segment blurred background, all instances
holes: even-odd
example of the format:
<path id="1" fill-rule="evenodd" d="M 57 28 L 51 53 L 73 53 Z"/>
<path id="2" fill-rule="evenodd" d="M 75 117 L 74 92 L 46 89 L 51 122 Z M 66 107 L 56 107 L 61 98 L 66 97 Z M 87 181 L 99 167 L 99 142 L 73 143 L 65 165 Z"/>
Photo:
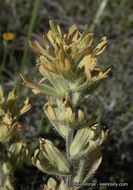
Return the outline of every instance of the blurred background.
<path id="1" fill-rule="evenodd" d="M 64 32 L 67 32 L 69 27 L 73 24 L 77 25 L 81 32 L 85 24 L 88 24 L 89 30 L 95 33 L 95 43 L 103 36 L 107 36 L 108 40 L 108 46 L 103 54 L 99 56 L 98 65 L 104 70 L 111 67 L 112 70 L 109 76 L 96 91 L 89 100 L 87 100 L 84 106 L 88 113 L 92 113 L 100 124 L 109 128 L 109 135 L 106 141 L 102 147 L 103 161 L 96 173 L 89 182 L 117 182 L 128 183 L 128 187 L 122 188 L 132 189 L 133 153 L 133 66 L 133 0 L 111 0 L 113 1 L 105 0 L 78 0 L 74 1 L 70 0 L 14 0 L 0 0 L 0 83 L 3 87 L 6 94 L 16 85 L 20 103 L 26 96 L 30 96 L 30 100 L 33 108 L 21 118 L 22 125 L 26 128 L 23 137 L 31 149 L 30 156 L 26 163 L 16 170 L 16 190 L 41 190 L 49 177 L 41 172 L 31 164 L 31 157 L 36 147 L 38 147 L 38 138 L 41 137 L 54 141 L 54 144 L 61 149 L 64 150 L 63 140 L 58 135 L 52 128 L 43 112 L 42 107 L 45 101 L 45 97 L 39 95 L 35 97 L 30 90 L 22 86 L 19 73 L 22 72 L 31 79 L 36 80 L 40 79 L 40 75 L 36 68 L 36 58 L 28 43 L 29 39 L 41 42 L 43 34 L 46 34 L 49 29 L 49 17 L 53 18 L 56 23 L 60 25 Z M 11 32 L 13 36 L 9 39 L 4 40 L 2 34 L 6 32 Z M 95 189 L 102 190 L 111 189 L 108 187 L 91 187 L 82 189 Z"/>

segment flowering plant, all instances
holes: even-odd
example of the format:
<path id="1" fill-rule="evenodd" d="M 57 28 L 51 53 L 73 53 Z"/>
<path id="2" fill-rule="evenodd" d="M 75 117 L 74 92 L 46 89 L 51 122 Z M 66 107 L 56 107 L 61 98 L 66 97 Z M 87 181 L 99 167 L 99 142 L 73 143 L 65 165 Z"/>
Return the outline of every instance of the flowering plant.
<path id="1" fill-rule="evenodd" d="M 97 67 L 97 57 L 105 50 L 107 42 L 106 37 L 103 37 L 97 45 L 93 45 L 94 34 L 89 32 L 87 25 L 81 34 L 75 24 L 69 30 L 68 34 L 62 34 L 60 27 L 50 20 L 50 29 L 47 34 L 48 42 L 45 36 L 43 36 L 43 44 L 45 48 L 36 41 L 29 43 L 37 56 L 37 67 L 43 77 L 38 83 L 33 82 L 25 76 L 21 74 L 24 85 L 32 89 L 33 93 L 36 94 L 42 93 L 46 95 L 47 102 L 45 104 L 43 108 L 45 113 L 52 125 L 62 137 L 65 141 L 66 145 L 66 155 L 56 148 L 53 143 L 48 140 L 41 138 L 40 141 L 40 148 L 36 150 L 32 159 L 33 164 L 45 173 L 52 174 L 64 177 L 65 181 L 63 187 L 58 189 L 65 190 L 69 186 L 73 186 L 68 189 L 77 189 L 80 187 L 74 187 L 73 183 L 78 183 L 81 185 L 87 181 L 100 165 L 102 158 L 100 148 L 106 137 L 108 130 L 104 131 L 99 125 L 94 122 L 92 116 L 86 116 L 83 110 L 79 108 L 90 95 L 101 83 L 108 75 L 110 71 L 110 68 L 104 73 L 101 68 Z M 49 189 L 46 185 L 43 189 Z"/>
<path id="2" fill-rule="evenodd" d="M 3 90 L 1 86 L 0 87 L 0 189 L 4 190 L 11 189 L 9 190 L 14 190 L 14 172 L 17 167 L 23 162 L 25 161 L 28 155 L 28 149 L 26 143 L 23 142 L 20 136 L 20 134 L 22 131 L 22 127 L 19 121 L 18 120 L 20 115 L 24 114 L 26 112 L 30 109 L 29 99 L 27 97 L 23 104 L 19 108 L 17 105 L 17 98 L 15 95 L 15 89 L 12 90 L 9 94 L 7 99 L 6 101 L 3 95 Z"/>

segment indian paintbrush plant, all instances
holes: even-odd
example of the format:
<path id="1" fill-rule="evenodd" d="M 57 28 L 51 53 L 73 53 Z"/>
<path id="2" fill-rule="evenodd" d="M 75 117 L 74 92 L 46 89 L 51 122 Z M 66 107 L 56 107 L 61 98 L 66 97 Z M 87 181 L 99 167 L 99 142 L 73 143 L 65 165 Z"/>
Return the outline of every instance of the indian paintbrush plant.
<path id="1" fill-rule="evenodd" d="M 36 65 L 42 76 L 42 79 L 37 83 L 30 80 L 25 76 L 21 74 L 23 80 L 23 84 L 28 87 L 31 88 L 34 94 L 45 94 L 47 101 L 43 108 L 46 115 L 52 125 L 64 140 L 66 144 L 66 154 L 62 153 L 59 149 L 56 148 L 52 142 L 44 138 L 40 138 L 40 147 L 36 150 L 32 159 L 32 163 L 44 173 L 56 175 L 64 179 L 58 188 L 56 181 L 50 178 L 47 185 L 44 186 L 44 190 L 55 189 L 63 190 L 70 189 L 74 190 L 80 188 L 95 172 L 102 160 L 102 157 L 100 148 L 106 137 L 108 130 L 103 130 L 98 123 L 95 123 L 92 116 L 86 116 L 83 110 L 79 109 L 84 104 L 84 100 L 88 98 L 108 75 L 111 69 L 109 69 L 104 73 L 101 68 L 97 67 L 97 57 L 105 50 L 107 42 L 106 37 L 103 37 L 97 45 L 92 45 L 94 34 L 89 32 L 87 25 L 81 34 L 75 24 L 69 30 L 68 34 L 62 34 L 60 27 L 50 20 L 50 29 L 47 34 L 48 41 L 44 35 L 43 38 L 43 44 L 45 48 L 36 41 L 32 42 L 30 40 L 30 45 L 33 49 L 37 57 L 37 65 Z M 79 184 L 79 186 L 74 186 L 74 184 Z"/>
<path id="2" fill-rule="evenodd" d="M 1 86 L 0 87 L 0 190 L 14 190 L 14 185 L 15 181 L 14 176 L 14 172 L 19 165 L 27 159 L 28 153 L 28 149 L 26 143 L 23 142 L 21 137 L 22 127 L 18 120 L 20 115 L 24 114 L 26 112 L 30 109 L 29 99 L 27 98 L 21 106 L 17 106 L 17 98 L 15 95 L 15 89 L 12 90 L 8 95 L 8 97 L 6 101 L 3 95 L 3 90 Z"/>

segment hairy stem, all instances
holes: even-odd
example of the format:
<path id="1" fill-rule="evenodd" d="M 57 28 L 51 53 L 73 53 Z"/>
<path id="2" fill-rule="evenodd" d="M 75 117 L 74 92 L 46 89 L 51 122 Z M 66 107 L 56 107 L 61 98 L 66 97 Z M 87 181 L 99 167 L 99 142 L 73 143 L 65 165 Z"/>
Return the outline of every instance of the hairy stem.
<path id="1" fill-rule="evenodd" d="M 74 169 L 74 163 L 72 159 L 71 161 L 70 154 L 70 146 L 72 142 L 73 138 L 73 129 L 70 129 L 66 138 L 66 150 L 67 158 L 70 164 L 71 175 L 68 177 L 67 178 L 66 183 L 68 187 L 69 190 L 69 186 L 73 185 L 72 184 L 72 180 Z"/>

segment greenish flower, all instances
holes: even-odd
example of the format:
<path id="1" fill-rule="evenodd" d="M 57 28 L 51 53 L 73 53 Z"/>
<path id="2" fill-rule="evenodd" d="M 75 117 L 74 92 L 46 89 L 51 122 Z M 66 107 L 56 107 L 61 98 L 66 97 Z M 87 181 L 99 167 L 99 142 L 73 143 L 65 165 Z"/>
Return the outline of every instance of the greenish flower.
<path id="1" fill-rule="evenodd" d="M 22 130 L 22 126 L 21 125 L 18 121 L 18 117 L 26 112 L 30 109 L 29 99 L 27 97 L 22 106 L 18 107 L 17 106 L 17 102 L 16 104 L 17 98 L 14 93 L 15 89 L 14 89 L 10 92 L 8 96 L 7 101 L 5 101 L 5 99 L 3 95 L 3 90 L 1 86 L 0 87 L 0 142 L 4 142 L 8 140 L 16 134 Z"/>
<path id="2" fill-rule="evenodd" d="M 69 30 L 68 34 L 62 34 L 60 27 L 55 25 L 51 19 L 50 21 L 50 29 L 47 35 L 49 42 L 47 42 L 45 35 L 43 38 L 43 44 L 45 48 L 36 41 L 34 42 L 30 42 L 30 45 L 33 49 L 37 56 L 37 66 L 40 72 L 43 76 L 42 80 L 38 83 L 32 82 L 26 77 L 22 75 L 21 76 L 23 80 L 25 85 L 33 89 L 34 94 L 40 93 L 44 93 L 44 94 L 58 98 L 60 98 L 65 94 L 69 96 L 68 91 L 71 92 L 72 96 L 71 100 L 72 104 L 76 106 L 78 104 L 85 98 L 87 98 L 90 93 L 97 87 L 98 87 L 102 80 L 107 77 L 107 76 L 110 71 L 110 69 L 104 73 L 101 69 L 96 66 L 97 56 L 103 52 L 106 47 L 107 42 L 106 37 L 103 37 L 97 45 L 92 45 L 93 39 L 93 34 L 89 32 L 86 25 L 82 34 L 78 30 L 77 26 L 73 25 Z M 48 45 L 50 41 L 51 45 Z M 85 94 L 85 97 L 82 95 Z"/>
<path id="3" fill-rule="evenodd" d="M 76 113 L 74 113 L 72 108 L 69 104 L 67 97 L 64 96 L 61 101 L 59 99 L 58 104 L 55 104 L 56 100 L 54 103 L 49 100 L 44 106 L 44 111 L 47 116 L 52 124 L 62 137 L 66 138 L 67 135 L 70 128 L 76 129 L 75 128 L 75 127 L 81 124 L 83 124 L 82 123 L 84 119 L 84 115 L 82 111 L 83 110 L 78 109 L 77 119 L 76 117 Z"/>
<path id="4" fill-rule="evenodd" d="M 32 163 L 42 171 L 46 173 L 60 175 L 68 175 L 70 170 L 68 161 L 67 160 L 61 152 L 55 147 L 51 141 L 47 140 L 41 138 L 40 141 L 40 149 L 37 149 L 34 154 L 34 156 L 32 158 Z"/>
<path id="5" fill-rule="evenodd" d="M 49 178 L 48 183 L 47 181 L 47 185 L 44 185 L 44 189 L 42 190 L 66 190 L 69 188 L 67 188 L 63 179 L 60 180 L 60 184 L 58 185 L 56 181 L 52 178 Z M 72 190 L 70 187 L 69 190 Z"/>

